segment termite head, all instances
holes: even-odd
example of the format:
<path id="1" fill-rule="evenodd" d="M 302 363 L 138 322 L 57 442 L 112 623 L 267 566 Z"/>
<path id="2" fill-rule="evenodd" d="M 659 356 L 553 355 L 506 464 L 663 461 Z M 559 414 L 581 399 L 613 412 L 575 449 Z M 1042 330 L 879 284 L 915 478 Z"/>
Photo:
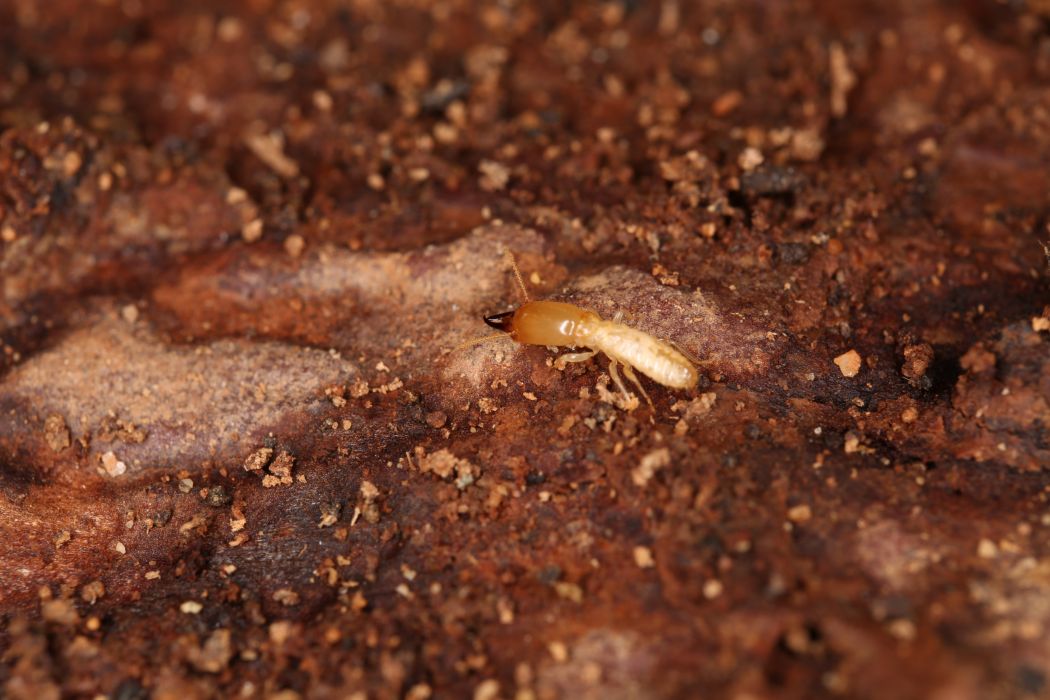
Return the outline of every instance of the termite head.
<path id="1" fill-rule="evenodd" d="M 520 343 L 550 346 L 570 346 L 585 345 L 596 324 L 601 319 L 593 312 L 567 303 L 546 301 L 535 301 L 526 303 L 514 311 L 506 312 L 485 317 L 486 324 L 511 335 L 513 339 Z"/>

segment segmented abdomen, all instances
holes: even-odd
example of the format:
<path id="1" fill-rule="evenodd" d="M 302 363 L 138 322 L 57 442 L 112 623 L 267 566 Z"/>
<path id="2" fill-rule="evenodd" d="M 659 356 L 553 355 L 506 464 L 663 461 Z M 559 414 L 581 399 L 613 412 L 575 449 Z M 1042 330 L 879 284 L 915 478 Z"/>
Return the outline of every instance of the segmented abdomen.
<path id="1" fill-rule="evenodd" d="M 595 332 L 592 347 L 603 352 L 611 358 L 634 368 L 659 383 L 672 388 L 691 388 L 696 385 L 698 377 L 695 368 L 682 354 L 666 343 L 642 331 L 612 322 L 605 322 L 602 327 Z"/>

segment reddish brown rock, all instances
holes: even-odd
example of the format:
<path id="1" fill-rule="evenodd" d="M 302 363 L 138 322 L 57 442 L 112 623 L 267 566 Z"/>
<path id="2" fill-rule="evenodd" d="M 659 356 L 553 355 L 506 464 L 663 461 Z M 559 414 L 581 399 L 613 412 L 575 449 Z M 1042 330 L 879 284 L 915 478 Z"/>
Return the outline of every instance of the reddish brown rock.
<path id="1" fill-rule="evenodd" d="M 1050 140 L 1045 3 L 465 2 L 227 2 L 47 2 L 0 2 L 0 697 L 313 698 L 1043 697 L 1050 687 L 1049 518 L 1050 276 L 1045 251 Z M 700 386 L 676 392 L 643 379 L 654 405 L 618 394 L 603 356 L 557 370 L 549 350 L 499 339 L 463 346 L 489 332 L 481 317 L 519 306 L 523 296 L 504 258 L 513 252 L 530 296 L 575 302 L 674 343 L 698 361 Z"/>

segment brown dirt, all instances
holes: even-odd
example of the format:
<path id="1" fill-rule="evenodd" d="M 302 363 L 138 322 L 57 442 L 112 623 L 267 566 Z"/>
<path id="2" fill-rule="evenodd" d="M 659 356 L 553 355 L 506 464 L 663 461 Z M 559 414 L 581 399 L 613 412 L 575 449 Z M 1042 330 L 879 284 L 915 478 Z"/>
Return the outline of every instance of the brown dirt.
<path id="1" fill-rule="evenodd" d="M 0 2 L 0 695 L 11 698 L 604 698 L 1050 698 L 1050 83 L 1050 11 L 1045 2 L 540 2 L 262 0 L 227 2 Z M 449 350 L 486 332 L 480 317 L 515 305 L 518 293 L 502 257 L 512 249 L 534 295 L 573 301 L 672 341 L 697 358 L 703 377 L 695 392 L 674 392 L 647 382 L 655 410 L 610 395 L 604 358 L 555 370 L 548 350 L 502 341 Z"/>

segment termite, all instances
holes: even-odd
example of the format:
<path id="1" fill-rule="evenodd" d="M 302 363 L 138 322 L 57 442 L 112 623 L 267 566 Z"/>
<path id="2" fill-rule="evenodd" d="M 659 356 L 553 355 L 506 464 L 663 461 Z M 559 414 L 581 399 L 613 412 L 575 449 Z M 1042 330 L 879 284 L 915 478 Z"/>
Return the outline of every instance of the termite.
<path id="1" fill-rule="evenodd" d="M 644 332 L 621 323 L 622 313 L 618 312 L 612 320 L 604 320 L 597 312 L 564 302 L 531 300 L 513 258 L 508 252 L 508 260 L 526 302 L 514 310 L 484 317 L 484 322 L 502 333 L 470 341 L 467 345 L 507 336 L 521 344 L 587 350 L 562 354 L 555 361 L 556 369 L 563 370 L 567 364 L 586 361 L 599 352 L 609 357 L 609 375 L 624 396 L 630 396 L 617 370 L 623 364 L 623 372 L 640 391 L 651 407 L 652 402 L 635 373 L 635 369 L 658 383 L 673 389 L 691 389 L 699 383 L 697 370 L 687 357 L 669 343 Z"/>

